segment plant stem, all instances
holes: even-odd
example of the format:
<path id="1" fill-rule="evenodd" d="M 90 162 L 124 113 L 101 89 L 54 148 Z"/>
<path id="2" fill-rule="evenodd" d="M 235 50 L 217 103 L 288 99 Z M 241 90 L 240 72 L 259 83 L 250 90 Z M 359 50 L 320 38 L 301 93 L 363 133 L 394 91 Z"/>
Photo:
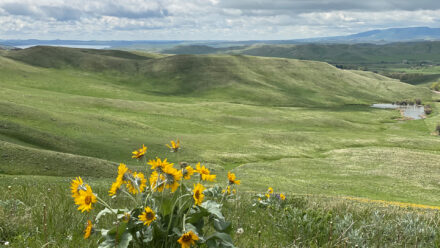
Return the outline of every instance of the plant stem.
<path id="1" fill-rule="evenodd" d="M 117 218 L 117 213 L 103 200 L 99 197 L 97 196 L 95 197 L 98 199 L 98 203 L 102 204 L 104 206 L 109 209 L 112 213 L 116 215 Z"/>

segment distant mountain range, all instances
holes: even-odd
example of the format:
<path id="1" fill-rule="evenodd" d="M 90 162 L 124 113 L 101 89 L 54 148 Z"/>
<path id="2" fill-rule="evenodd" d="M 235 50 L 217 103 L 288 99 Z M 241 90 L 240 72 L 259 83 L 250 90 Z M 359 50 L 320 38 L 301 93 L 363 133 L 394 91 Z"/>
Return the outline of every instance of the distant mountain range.
<path id="1" fill-rule="evenodd" d="M 394 28 L 379 30 L 373 30 L 365 32 L 344 36 L 327 37 L 296 40 L 303 42 L 319 42 L 352 43 L 387 43 L 394 42 L 417 41 L 440 40 L 440 28 L 418 27 L 410 27 L 408 28 Z"/>
<path id="2" fill-rule="evenodd" d="M 410 27 L 408 28 L 394 28 L 378 30 L 373 30 L 365 32 L 344 36 L 325 37 L 304 39 L 280 40 L 263 40 L 231 41 L 222 40 L 214 41 L 204 41 L 196 40 L 192 41 L 178 40 L 147 40 L 129 41 L 117 40 L 105 41 L 91 40 L 87 41 L 79 40 L 39 40 L 35 39 L 21 40 L 0 40 L 0 46 L 9 47 L 18 47 L 25 48 L 30 46 L 41 45 L 60 46 L 83 47 L 109 48 L 139 50 L 152 50 L 159 51 L 159 50 L 172 48 L 176 46 L 193 45 L 202 45 L 218 48 L 224 47 L 239 46 L 258 44 L 290 44 L 313 43 L 371 43 L 380 44 L 397 42 L 420 41 L 425 41 L 440 40 L 440 28 L 418 27 Z"/>

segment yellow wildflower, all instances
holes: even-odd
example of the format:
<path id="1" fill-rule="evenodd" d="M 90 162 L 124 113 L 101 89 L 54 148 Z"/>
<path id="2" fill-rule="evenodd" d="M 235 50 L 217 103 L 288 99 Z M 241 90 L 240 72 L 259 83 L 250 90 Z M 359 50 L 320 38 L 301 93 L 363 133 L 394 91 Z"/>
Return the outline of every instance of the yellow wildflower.
<path id="1" fill-rule="evenodd" d="M 270 198 L 270 194 L 265 194 L 266 198 L 270 199 L 268 198 Z"/>
<path id="2" fill-rule="evenodd" d="M 236 180 L 236 178 L 235 174 L 230 172 L 229 170 L 228 173 L 228 178 L 229 184 L 233 185 L 232 184 L 240 185 L 240 180 Z"/>
<path id="3" fill-rule="evenodd" d="M 72 179 L 71 187 L 70 187 L 73 199 L 79 197 L 79 194 L 81 190 L 85 191 L 86 189 L 82 180 L 81 177 L 76 177 L 73 181 Z"/>
<path id="4" fill-rule="evenodd" d="M 139 173 L 135 172 L 134 172 L 130 178 L 126 183 L 128 191 L 133 194 L 136 194 L 140 192 L 138 191 L 142 192 L 145 190 L 146 186 L 147 179 L 145 179 L 144 174 L 140 172 Z"/>
<path id="5" fill-rule="evenodd" d="M 118 173 L 117 180 L 124 181 L 125 178 L 124 177 L 126 172 L 127 174 L 128 170 L 128 169 L 126 165 L 122 163 L 121 162 L 118 168 Z"/>
<path id="6" fill-rule="evenodd" d="M 269 187 L 268 189 L 268 193 L 271 194 L 275 193 L 274 192 L 272 187 Z"/>
<path id="7" fill-rule="evenodd" d="M 284 194 L 280 194 L 280 199 L 284 201 L 286 198 Z"/>
<path id="8" fill-rule="evenodd" d="M 205 189 L 205 188 L 202 184 L 198 183 L 196 186 L 194 183 L 193 196 L 193 197 L 195 201 L 195 205 L 200 205 L 202 202 L 204 198 L 204 196 L 203 192 Z"/>
<path id="9" fill-rule="evenodd" d="M 185 233 L 178 239 L 178 243 L 181 244 L 181 248 L 189 248 L 196 243 L 194 242 L 200 239 L 199 238 L 193 231 L 190 231 Z"/>
<path id="10" fill-rule="evenodd" d="M 113 183 L 109 191 L 108 191 L 110 196 L 111 196 L 115 195 L 125 181 L 124 179 L 126 179 L 126 174 L 128 171 L 128 169 L 125 164 L 121 163 L 120 164 L 118 168 L 118 175 L 115 182 L 113 182 Z"/>
<path id="11" fill-rule="evenodd" d="M 142 213 L 142 214 L 138 216 L 139 220 L 144 222 L 144 225 L 148 225 L 148 226 L 156 219 L 156 215 L 154 211 L 149 207 L 146 207 Z"/>
<path id="12" fill-rule="evenodd" d="M 178 170 L 171 166 L 168 166 L 164 168 L 162 176 L 163 174 L 165 178 L 165 186 L 166 188 L 170 188 L 172 192 L 175 192 L 179 185 L 179 182 L 182 178 L 182 171 L 180 170 Z"/>
<path id="13" fill-rule="evenodd" d="M 123 214 L 125 215 L 122 217 L 122 221 L 126 223 L 128 223 L 130 219 L 131 216 L 130 213 L 127 212 Z"/>
<path id="14" fill-rule="evenodd" d="M 171 163 L 167 162 L 167 159 L 164 159 L 163 162 L 160 158 L 156 158 L 156 160 L 149 160 L 148 164 L 151 165 L 151 169 L 155 170 L 160 173 L 163 172 L 163 171 L 166 167 L 173 166 L 173 163 Z"/>
<path id="15" fill-rule="evenodd" d="M 109 196 L 111 196 L 115 195 L 118 191 L 122 184 L 122 181 L 118 181 L 118 180 L 114 182 L 113 182 L 109 191 L 108 190 Z"/>
<path id="16" fill-rule="evenodd" d="M 76 205 L 79 205 L 78 210 L 81 210 L 81 212 L 87 211 L 88 213 L 92 208 L 92 204 L 97 202 L 97 198 L 96 197 L 93 193 L 91 187 L 87 184 L 84 186 L 86 187 L 86 191 L 81 190 L 79 193 L 79 196 L 74 199 Z"/>
<path id="17" fill-rule="evenodd" d="M 206 168 L 205 167 L 204 165 L 202 166 L 201 167 L 199 162 L 196 166 L 196 172 L 199 173 L 202 179 L 203 180 L 210 181 L 214 181 L 216 177 L 216 175 L 212 175 L 210 174 L 210 170 Z"/>
<path id="18" fill-rule="evenodd" d="M 222 194 L 223 193 L 227 192 L 225 193 L 230 194 L 231 193 L 230 186 L 227 186 L 226 190 L 222 190 Z"/>
<path id="19" fill-rule="evenodd" d="M 84 239 L 85 239 L 89 238 L 92 232 L 93 226 L 92 222 L 89 220 L 88 220 L 86 228 L 84 231 Z"/>
<path id="20" fill-rule="evenodd" d="M 163 174 L 160 174 L 160 177 L 159 174 L 157 171 L 153 171 L 151 175 L 150 176 L 150 185 L 154 192 L 155 191 L 161 192 L 164 190 L 164 186 L 165 178 Z"/>
<path id="21" fill-rule="evenodd" d="M 184 179 L 189 180 L 192 174 L 193 175 L 194 173 L 194 169 L 190 166 L 186 166 L 183 170 L 183 175 Z"/>
<path id="22" fill-rule="evenodd" d="M 143 147 L 139 149 L 132 152 L 133 156 L 132 154 L 132 158 L 140 159 L 141 158 L 144 156 L 147 150 L 147 146 L 146 148 L 143 144 L 142 146 Z"/>
<path id="23" fill-rule="evenodd" d="M 180 142 L 177 138 L 177 140 L 175 143 L 172 139 L 170 143 L 172 144 L 170 145 L 166 144 L 167 147 L 171 149 L 172 152 L 177 152 L 180 148 Z"/>

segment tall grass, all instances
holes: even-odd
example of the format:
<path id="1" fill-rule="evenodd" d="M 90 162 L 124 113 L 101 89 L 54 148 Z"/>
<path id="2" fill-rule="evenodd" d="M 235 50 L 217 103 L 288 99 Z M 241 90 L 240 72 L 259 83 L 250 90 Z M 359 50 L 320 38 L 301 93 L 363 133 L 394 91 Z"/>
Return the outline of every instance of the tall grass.
<path id="1" fill-rule="evenodd" d="M 232 221 L 233 230 L 241 230 L 234 234 L 234 243 L 238 247 L 356 247 L 438 247 L 440 243 L 440 212 L 436 210 L 426 210 L 414 208 L 403 208 L 358 202 L 345 199 L 313 196 L 303 196 L 287 195 L 285 208 L 264 208 L 253 206 L 253 193 L 239 192 L 237 200 L 231 200 L 225 203 L 225 217 Z M 86 220 L 100 209 L 92 210 L 89 216 L 76 210 L 69 193 L 70 178 L 38 177 L 28 176 L 0 176 L 0 242 L 8 241 L 12 247 L 96 247 L 96 237 L 92 235 L 91 239 L 84 240 L 82 235 Z M 101 196 L 105 197 L 110 180 L 94 179 L 93 189 Z"/>

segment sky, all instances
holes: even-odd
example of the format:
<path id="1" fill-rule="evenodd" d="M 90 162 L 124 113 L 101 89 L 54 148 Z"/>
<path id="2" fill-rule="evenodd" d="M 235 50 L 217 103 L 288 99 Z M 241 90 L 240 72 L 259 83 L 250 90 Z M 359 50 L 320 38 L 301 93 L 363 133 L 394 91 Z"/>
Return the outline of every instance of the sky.
<path id="1" fill-rule="evenodd" d="M 279 40 L 346 35 L 375 29 L 424 26 L 440 29 L 440 0 L 370 0 L 366 1 L 356 0 L 119 0 L 0 0 L 0 39 L 64 39 L 87 40 Z"/>

